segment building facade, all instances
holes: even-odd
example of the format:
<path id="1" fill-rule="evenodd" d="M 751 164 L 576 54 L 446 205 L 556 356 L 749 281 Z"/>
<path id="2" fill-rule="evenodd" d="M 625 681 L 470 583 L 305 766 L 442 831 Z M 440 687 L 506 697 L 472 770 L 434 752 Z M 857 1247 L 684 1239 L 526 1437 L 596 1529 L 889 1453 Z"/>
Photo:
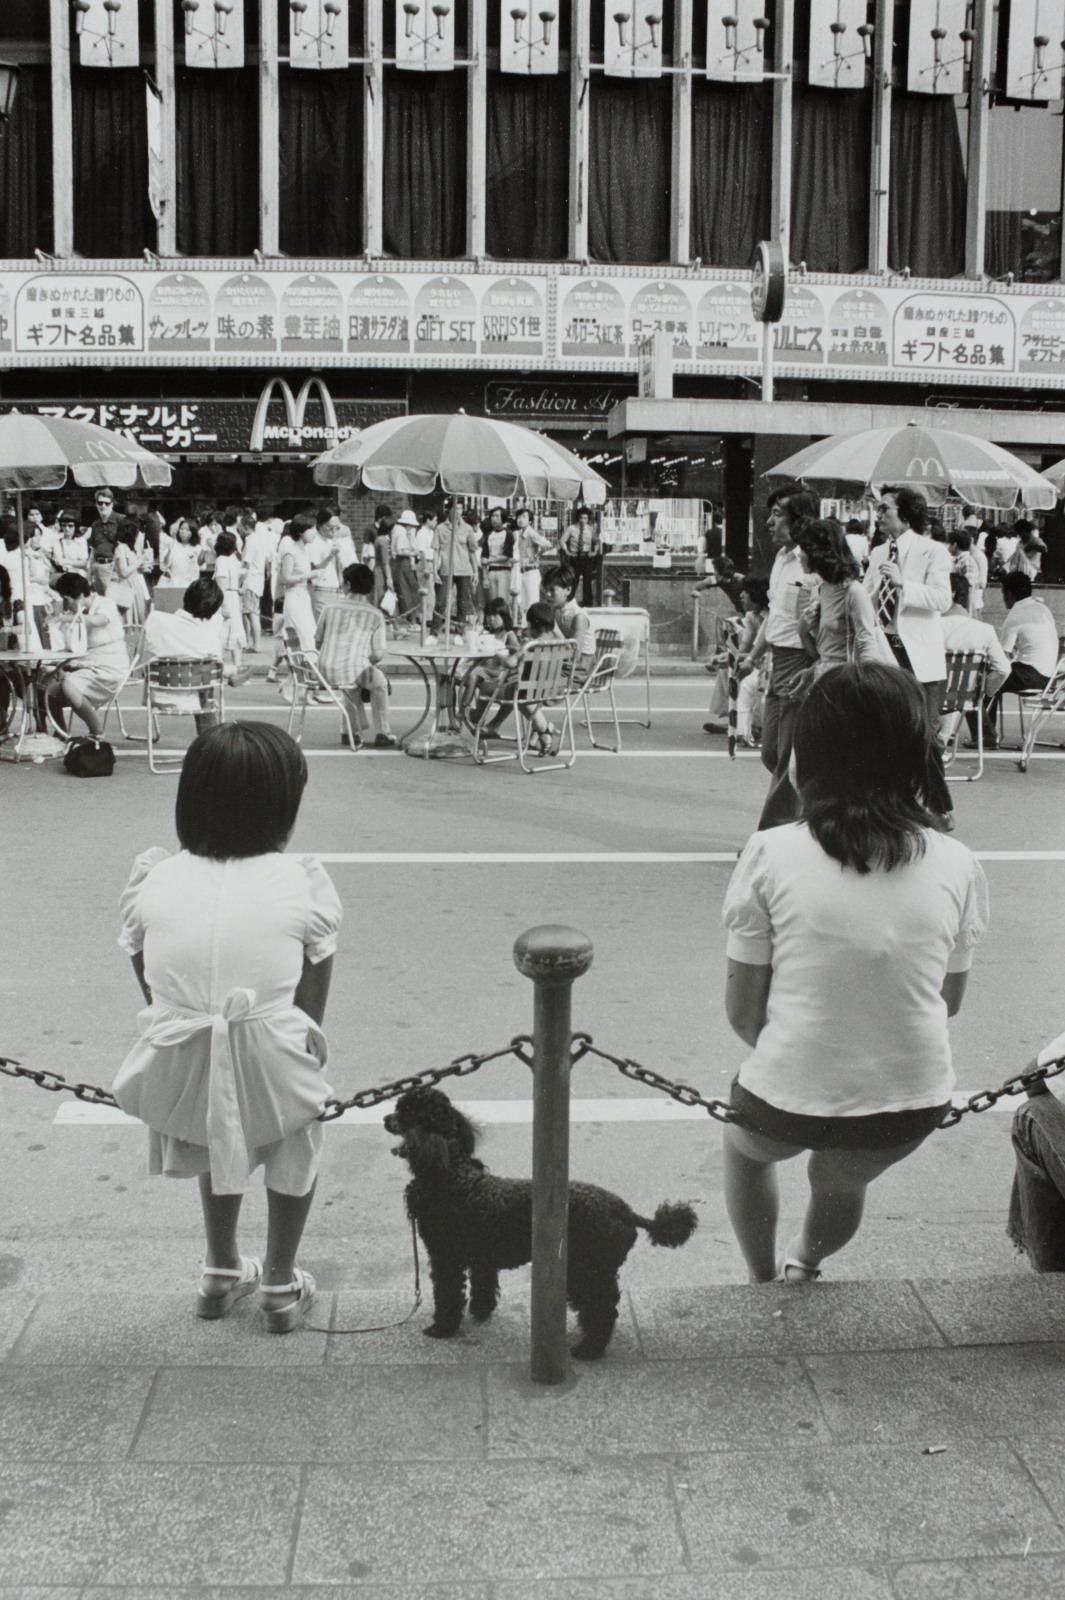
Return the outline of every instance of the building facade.
<path id="1" fill-rule="evenodd" d="M 803 442 L 804 406 L 980 411 L 989 433 L 1041 467 L 1065 454 L 1065 289 L 1062 285 L 1062 24 L 1049 0 L 663 0 L 624 9 L 613 0 L 557 0 L 529 7 L 506 0 L 4 0 L 0 55 L 22 68 L 12 115 L 0 135 L 0 403 L 61 408 L 131 429 L 176 459 L 174 503 L 245 497 L 292 505 L 312 492 L 306 459 L 344 431 L 397 410 L 482 410 L 542 427 L 594 459 L 619 494 L 703 498 L 723 507 L 736 554 L 760 524 L 760 472 Z M 763 331 L 750 309 L 750 262 L 760 240 L 779 241 L 791 266 L 784 315 L 771 331 L 775 411 L 749 407 L 764 383 Z M 639 346 L 655 331 L 671 341 L 676 409 L 628 425 L 619 404 L 636 393 Z"/>

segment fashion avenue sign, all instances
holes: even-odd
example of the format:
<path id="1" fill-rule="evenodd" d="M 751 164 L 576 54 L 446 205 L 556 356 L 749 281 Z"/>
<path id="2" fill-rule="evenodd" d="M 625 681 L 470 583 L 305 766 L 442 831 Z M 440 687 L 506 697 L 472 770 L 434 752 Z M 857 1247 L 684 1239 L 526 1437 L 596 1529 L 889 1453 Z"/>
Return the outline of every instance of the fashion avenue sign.
<path id="1" fill-rule="evenodd" d="M 485 410 L 490 415 L 518 416 L 522 417 L 591 419 L 605 417 L 616 403 L 636 392 L 633 383 L 561 383 L 529 381 L 494 381 L 485 386 Z"/>

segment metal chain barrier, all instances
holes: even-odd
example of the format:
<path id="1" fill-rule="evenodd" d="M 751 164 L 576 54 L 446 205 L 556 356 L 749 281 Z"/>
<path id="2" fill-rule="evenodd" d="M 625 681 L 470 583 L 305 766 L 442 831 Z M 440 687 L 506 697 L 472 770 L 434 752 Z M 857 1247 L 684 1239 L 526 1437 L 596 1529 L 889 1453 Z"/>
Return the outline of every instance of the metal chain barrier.
<path id="1" fill-rule="evenodd" d="M 484 1054 L 467 1053 L 455 1058 L 444 1067 L 422 1071 L 374 1088 L 359 1091 L 346 1100 L 330 1098 L 318 1121 L 336 1120 L 350 1109 L 368 1109 L 394 1099 L 408 1090 L 439 1084 L 449 1077 L 470 1075 L 492 1061 L 512 1056 L 531 1068 L 533 1039 L 528 1035 L 517 1035 L 504 1047 Z M 595 1046 L 591 1035 L 583 1032 L 572 1033 L 571 1067 L 589 1055 L 611 1064 L 626 1077 L 665 1094 L 684 1105 L 703 1108 L 711 1118 L 724 1123 L 742 1124 L 742 1119 L 723 1098 L 705 1098 L 691 1085 L 675 1082 L 629 1058 L 618 1057 Z M 996 1089 L 981 1090 L 969 1096 L 964 1105 L 952 1107 L 939 1127 L 946 1129 L 957 1125 L 966 1114 L 991 1110 L 1002 1098 L 1016 1096 L 1065 1072 L 1065 1055 L 1040 1066 L 1015 1074 Z M 27 1067 L 12 1059 L 0 1056 L 0 1074 L 26 1079 L 48 1092 L 67 1091 L 86 1103 L 115 1107 L 119 1104 L 109 1091 L 83 1082 L 71 1083 L 60 1073 Z"/>

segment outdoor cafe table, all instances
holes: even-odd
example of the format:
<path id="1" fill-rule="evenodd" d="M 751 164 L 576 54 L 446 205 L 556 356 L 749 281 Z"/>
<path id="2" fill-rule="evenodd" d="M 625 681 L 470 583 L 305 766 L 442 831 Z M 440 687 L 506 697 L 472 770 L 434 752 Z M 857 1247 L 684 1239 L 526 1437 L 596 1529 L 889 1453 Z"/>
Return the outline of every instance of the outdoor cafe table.
<path id="1" fill-rule="evenodd" d="M 483 646 L 456 642 L 452 644 L 390 644 L 389 655 L 410 661 L 420 673 L 426 688 L 426 705 L 416 723 L 399 741 L 405 754 L 425 759 L 472 757 L 472 747 L 463 728 L 458 709 L 458 674 L 464 663 L 492 660 L 499 655 L 499 643 L 487 640 Z M 427 732 L 419 734 L 427 722 Z"/>
<path id="2" fill-rule="evenodd" d="M 56 728 L 50 723 L 46 696 L 41 690 L 42 680 L 59 665 L 72 659 L 75 653 L 70 651 L 7 649 L 0 651 L 0 674 L 10 687 L 12 699 L 5 711 L 0 707 L 0 738 L 6 740 L 18 706 L 21 705 L 21 716 L 14 751 L 14 759 L 21 759 L 27 738 L 31 731 L 43 734 L 54 732 Z"/>

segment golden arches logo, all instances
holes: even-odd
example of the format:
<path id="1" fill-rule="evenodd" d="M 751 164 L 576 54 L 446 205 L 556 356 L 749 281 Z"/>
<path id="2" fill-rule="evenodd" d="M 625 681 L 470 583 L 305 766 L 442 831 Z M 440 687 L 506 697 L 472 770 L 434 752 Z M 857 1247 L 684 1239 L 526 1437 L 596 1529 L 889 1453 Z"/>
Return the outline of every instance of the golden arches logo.
<path id="1" fill-rule="evenodd" d="M 296 397 L 285 378 L 278 376 L 272 377 L 265 386 L 257 403 L 250 439 L 250 449 L 260 451 L 265 448 L 269 406 L 275 398 L 284 404 L 286 416 L 285 434 L 291 447 L 302 443 L 305 433 L 334 442 L 338 436 L 338 421 L 333 399 L 323 379 L 316 374 L 305 379 Z M 325 420 L 323 429 L 306 430 L 304 421 L 309 397 L 316 389 Z"/>
<path id="2" fill-rule="evenodd" d="M 938 457 L 928 458 L 913 457 L 906 467 L 905 477 L 922 481 L 947 478 L 948 474 L 942 462 Z"/>

